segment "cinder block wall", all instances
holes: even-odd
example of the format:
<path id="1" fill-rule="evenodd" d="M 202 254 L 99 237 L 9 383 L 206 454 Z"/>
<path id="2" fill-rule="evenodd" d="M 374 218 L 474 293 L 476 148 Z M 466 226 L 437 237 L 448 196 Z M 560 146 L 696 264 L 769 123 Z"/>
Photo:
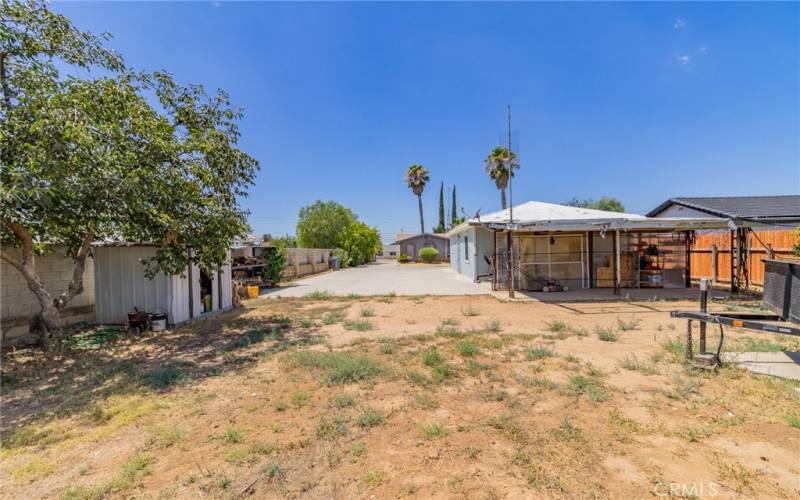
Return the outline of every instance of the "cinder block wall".
<path id="1" fill-rule="evenodd" d="M 24 277 L 12 266 L 3 260 L 0 269 L 0 327 L 2 331 L 2 347 L 30 343 L 35 340 L 29 335 L 30 327 L 40 310 L 38 301 L 30 290 Z M 54 252 L 44 256 L 36 256 L 36 267 L 45 286 L 54 296 L 66 290 L 72 277 L 73 260 L 65 256 L 64 248 L 58 248 Z M 90 257 L 86 263 L 84 275 L 84 291 L 71 300 L 63 314 L 66 324 L 95 321 L 94 271 L 93 261 Z M 19 249 L 3 247 L 3 251 L 18 257 Z"/>
<path id="2" fill-rule="evenodd" d="M 294 248 L 287 248 L 287 264 L 284 271 L 284 280 L 292 279 L 327 271 L 329 267 L 330 250 L 326 249 Z"/>

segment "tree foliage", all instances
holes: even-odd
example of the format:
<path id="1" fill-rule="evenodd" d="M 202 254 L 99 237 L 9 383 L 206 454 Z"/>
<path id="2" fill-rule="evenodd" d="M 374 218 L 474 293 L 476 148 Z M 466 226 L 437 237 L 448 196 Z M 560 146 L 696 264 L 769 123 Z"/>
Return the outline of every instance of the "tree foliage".
<path id="1" fill-rule="evenodd" d="M 490 179 L 494 181 L 497 188 L 501 194 L 501 206 L 503 210 L 507 208 L 506 196 L 505 192 L 510 178 L 514 176 L 514 171 L 518 169 L 520 166 L 515 153 L 504 147 L 498 146 L 493 149 L 487 156 L 484 163 L 485 170 Z"/>
<path id="2" fill-rule="evenodd" d="M 247 231 L 246 214 L 237 204 L 253 181 L 259 162 L 237 148 L 241 110 L 232 105 L 226 92 L 208 95 L 200 85 L 181 86 L 167 72 L 137 73 L 126 69 L 120 56 L 104 46 L 108 34 L 97 35 L 76 29 L 66 17 L 51 12 L 43 2 L 4 1 L 0 10 L 0 162 L 2 243 L 22 247 L 21 259 L 4 252 L 3 258 L 19 270 L 40 302 L 44 335 L 60 330 L 60 312 L 75 295 L 81 293 L 84 265 L 93 241 L 117 239 L 151 243 L 156 246 L 156 256 L 145 263 L 149 276 L 161 271 L 174 275 L 183 271 L 191 259 L 207 270 L 224 262 L 231 239 Z M 35 254 L 56 245 L 64 246 L 76 265 L 68 290 L 56 297 L 43 285 L 35 264 Z M 104 77 L 80 78 L 59 73 L 62 68 L 102 69 Z"/>
<path id="3" fill-rule="evenodd" d="M 576 197 L 564 203 L 564 205 L 585 208 L 615 212 L 625 212 L 625 206 L 617 199 L 612 197 L 604 196 L 598 200 L 590 199 L 580 199 Z"/>
<path id="4" fill-rule="evenodd" d="M 285 246 L 279 245 L 268 250 L 265 256 L 265 263 L 262 273 L 262 277 L 265 282 L 272 286 L 277 286 L 283 278 L 284 273 L 288 258 L 288 254 Z"/>
<path id="5" fill-rule="evenodd" d="M 444 233 L 446 230 L 445 217 L 444 194 L 444 187 L 443 182 L 440 185 L 439 199 L 438 216 L 438 225 L 434 228 L 433 233 Z"/>
<path id="6" fill-rule="evenodd" d="M 373 261 L 377 254 L 381 252 L 382 246 L 378 230 L 362 222 L 355 222 L 350 227 L 345 235 L 342 247 L 347 253 L 348 261 L 347 266 L 358 266 Z"/>
<path id="7" fill-rule="evenodd" d="M 404 178 L 407 185 L 418 198 L 418 208 L 419 212 L 421 233 L 425 233 L 424 224 L 423 208 L 422 199 L 422 194 L 426 185 L 430 179 L 428 170 L 424 166 L 417 164 L 412 164 L 407 170 Z"/>
<path id="8" fill-rule="evenodd" d="M 278 247 L 289 248 L 297 248 L 297 239 L 295 236 L 288 234 L 279 237 L 275 237 L 268 233 L 263 235 L 262 239 L 264 242 L 268 242 Z"/>
<path id="9" fill-rule="evenodd" d="M 309 248 L 343 248 L 344 238 L 348 230 L 357 220 L 357 216 L 349 209 L 334 201 L 324 202 L 319 200 L 309 206 L 302 207 L 299 212 L 299 218 L 296 228 L 297 242 L 300 247 Z"/>

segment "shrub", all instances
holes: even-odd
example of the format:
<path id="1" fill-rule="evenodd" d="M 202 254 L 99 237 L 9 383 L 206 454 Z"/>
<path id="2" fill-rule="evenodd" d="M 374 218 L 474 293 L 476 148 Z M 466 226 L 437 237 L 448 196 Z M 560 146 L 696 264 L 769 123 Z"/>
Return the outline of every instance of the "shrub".
<path id="1" fill-rule="evenodd" d="M 412 260 L 410 256 L 404 253 L 401 253 L 396 259 L 398 263 L 408 263 Z"/>
<path id="2" fill-rule="evenodd" d="M 267 284 L 271 286 L 277 286 L 283 278 L 284 270 L 286 266 L 288 258 L 286 249 L 280 246 L 269 250 L 266 254 L 265 259 L 265 264 L 262 273 L 262 280 Z"/>
<path id="3" fill-rule="evenodd" d="M 435 248 L 431 247 L 424 247 L 419 250 L 419 255 L 422 260 L 427 263 L 431 263 L 437 260 L 439 255 L 439 251 Z"/>

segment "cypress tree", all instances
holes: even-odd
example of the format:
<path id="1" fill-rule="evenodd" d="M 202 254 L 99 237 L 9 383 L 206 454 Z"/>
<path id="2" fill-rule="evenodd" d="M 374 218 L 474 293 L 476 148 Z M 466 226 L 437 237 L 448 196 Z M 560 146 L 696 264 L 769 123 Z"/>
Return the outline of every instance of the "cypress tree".
<path id="1" fill-rule="evenodd" d="M 451 223 L 451 228 L 459 224 L 459 220 L 457 214 L 456 190 L 456 186 L 454 184 L 452 194 L 452 200 Z"/>
<path id="2" fill-rule="evenodd" d="M 441 233 L 445 231 L 445 211 L 444 202 L 443 181 L 440 186 L 439 205 L 439 224 L 434 232 Z"/>

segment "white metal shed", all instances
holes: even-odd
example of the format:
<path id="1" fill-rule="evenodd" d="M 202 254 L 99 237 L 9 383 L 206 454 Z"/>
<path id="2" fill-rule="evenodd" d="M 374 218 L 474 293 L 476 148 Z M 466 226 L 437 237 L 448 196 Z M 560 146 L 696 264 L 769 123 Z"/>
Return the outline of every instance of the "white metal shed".
<path id="1" fill-rule="evenodd" d="M 141 260 L 155 255 L 156 250 L 153 245 L 130 243 L 104 243 L 93 246 L 96 319 L 101 324 L 121 324 L 126 322 L 128 313 L 136 308 L 141 311 L 168 313 L 168 323 L 174 325 L 217 311 L 232 309 L 231 265 L 229 260 L 214 272 L 206 274 L 193 264 L 180 275 L 170 276 L 160 273 L 150 279 L 145 276 L 145 268 Z M 210 300 L 203 295 L 210 295 Z"/>

